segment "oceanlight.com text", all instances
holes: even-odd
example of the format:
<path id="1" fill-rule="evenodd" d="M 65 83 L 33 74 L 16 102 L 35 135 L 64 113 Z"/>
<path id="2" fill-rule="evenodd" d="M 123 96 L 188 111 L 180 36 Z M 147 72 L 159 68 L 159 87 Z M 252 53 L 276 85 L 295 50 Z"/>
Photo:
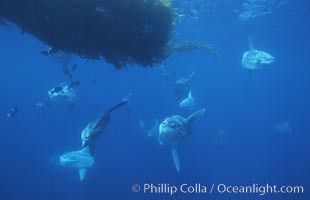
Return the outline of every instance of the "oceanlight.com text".
<path id="1" fill-rule="evenodd" d="M 184 183 L 179 185 L 175 185 L 167 183 L 153 184 L 155 183 L 145 183 L 140 185 L 135 183 L 132 187 L 132 192 L 140 192 L 146 194 L 164 194 L 173 195 L 178 193 L 189 194 L 210 194 L 214 193 L 225 194 L 256 194 L 261 196 L 269 194 L 304 194 L 304 186 L 294 186 L 284 185 L 280 186 L 278 185 L 266 184 L 262 185 L 254 183 L 251 185 L 229 185 L 221 183 L 217 184 L 208 185 L 199 183 L 191 184 Z"/>
<path id="2" fill-rule="evenodd" d="M 258 194 L 262 196 L 262 195 L 271 194 L 303 194 L 304 190 L 303 186 L 283 186 L 271 185 L 267 183 L 266 185 L 253 184 L 253 185 L 244 186 L 238 185 L 240 186 L 231 186 L 223 184 L 218 184 L 217 187 L 217 191 L 220 193 L 232 193 L 239 194 L 237 193 L 254 194 Z"/>

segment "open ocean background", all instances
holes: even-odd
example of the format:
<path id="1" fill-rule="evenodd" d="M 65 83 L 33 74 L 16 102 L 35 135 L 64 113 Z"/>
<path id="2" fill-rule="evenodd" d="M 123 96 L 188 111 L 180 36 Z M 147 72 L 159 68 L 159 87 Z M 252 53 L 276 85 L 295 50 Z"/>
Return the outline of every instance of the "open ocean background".
<path id="1" fill-rule="evenodd" d="M 275 12 L 245 22 L 241 21 L 233 10 L 239 8 L 242 2 L 238 0 L 219 0 L 216 7 L 212 11 L 200 16 L 199 21 L 192 23 L 176 24 L 173 41 L 185 39 L 198 40 L 214 45 L 221 55 L 217 60 L 201 49 L 187 54 L 176 53 L 166 60 L 167 69 L 177 75 L 167 80 L 161 76 L 157 66 L 147 69 L 134 66 L 118 71 L 103 61 L 87 61 L 75 56 L 71 64 L 77 63 L 78 67 L 72 80 L 66 77 L 61 71 L 61 65 L 39 53 L 49 47 L 30 35 L 21 33 L 20 29 L 12 25 L 8 28 L 0 26 L 0 166 L 0 200 L 58 200 L 147 199 L 296 199 L 305 200 L 310 199 L 309 189 L 310 183 L 310 119 L 310 68 L 309 64 L 310 42 L 310 2 L 306 0 L 289 1 Z M 148 135 L 139 126 L 139 121 L 143 120 L 148 126 L 152 126 L 156 117 L 160 122 L 167 116 L 176 114 L 189 115 L 178 107 L 173 91 L 173 84 L 176 79 L 188 77 L 192 70 L 196 72 L 189 85 L 197 104 L 196 109 L 206 107 L 206 114 L 194 123 L 192 135 L 180 150 L 181 172 L 177 174 L 169 151 Z M 111 106 L 123 99 L 130 90 L 133 94 L 130 104 L 112 113 L 109 125 L 98 141 L 94 166 L 89 169 L 83 182 L 80 182 L 77 170 L 51 165 L 50 157 L 81 148 L 80 133 L 89 121 L 95 119 Z M 145 183 L 192 184 L 199 183 L 209 186 L 221 183 L 228 185 L 274 184 L 279 185 L 304 186 L 304 194 L 267 194 L 263 196 L 256 194 L 177 194 L 172 197 L 168 194 L 152 194 L 134 193 L 131 189 L 132 185 Z M 50 107 L 35 107 L 38 101 L 49 101 L 47 91 L 63 82 L 71 82 L 73 80 L 82 81 L 82 85 L 76 89 L 78 97 L 76 108 L 72 113 L 68 113 L 66 105 L 52 102 Z M 251 35 L 255 48 L 269 53 L 277 59 L 266 71 L 249 73 L 242 68 L 241 63 L 242 53 L 248 49 L 248 39 Z M 287 134 L 277 131 L 274 126 L 289 121 L 292 131 Z M 19 113 L 13 118 L 9 118 L 5 115 L 12 106 L 19 106 Z M 218 140 L 222 142 L 222 147 L 217 146 Z M 90 84 L 95 77 L 96 83 Z M 219 135 L 220 129 L 224 133 Z"/>

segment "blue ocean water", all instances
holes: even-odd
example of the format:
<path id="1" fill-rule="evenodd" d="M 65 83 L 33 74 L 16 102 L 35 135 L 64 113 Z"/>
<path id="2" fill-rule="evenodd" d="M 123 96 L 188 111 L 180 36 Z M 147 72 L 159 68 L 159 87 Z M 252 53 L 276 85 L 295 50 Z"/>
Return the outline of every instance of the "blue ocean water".
<path id="1" fill-rule="evenodd" d="M 73 199 L 77 200 L 92 199 L 280 199 L 309 199 L 310 161 L 309 115 L 310 111 L 310 72 L 309 63 L 310 41 L 310 4 L 307 0 L 289 1 L 271 13 L 246 21 L 241 21 L 238 17 L 242 1 L 217 0 L 210 11 L 176 24 L 172 40 L 198 40 L 214 45 L 220 54 L 220 58 L 215 58 L 205 51 L 199 50 L 186 54 L 174 53 L 165 62 L 169 72 L 176 74 L 167 79 L 161 76 L 157 66 L 146 68 L 131 66 L 123 70 L 117 70 L 103 61 L 88 61 L 75 56 L 70 64 L 76 63 L 78 66 L 72 80 L 62 73 L 61 65 L 53 60 L 40 54 L 47 46 L 29 34 L 23 34 L 12 23 L 10 28 L 0 26 L 0 78 L 0 92 L 1 96 L 0 113 L 1 138 L 0 153 L 0 199 L 6 200 L 29 199 L 44 199 L 51 200 Z M 195 70 L 190 86 L 198 108 L 206 108 L 206 113 L 193 124 L 192 135 L 180 149 L 181 172 L 176 172 L 169 150 L 158 143 L 156 139 L 147 136 L 146 132 L 139 125 L 139 120 L 152 127 L 155 119 L 161 121 L 167 116 L 178 114 L 185 116 L 190 115 L 179 107 L 173 92 L 174 80 L 187 77 Z M 110 107 L 122 100 L 129 92 L 133 94 L 129 104 L 111 113 L 111 121 L 97 143 L 95 163 L 88 171 L 84 181 L 80 182 L 77 170 L 54 165 L 49 162 L 51 157 L 81 148 L 80 134 L 89 121 L 94 120 Z M 172 195 L 162 192 L 132 192 L 132 186 L 137 183 L 142 187 L 146 184 L 177 186 L 184 184 L 194 185 L 198 183 L 207 186 L 209 192 L 212 185 L 243 186 L 253 185 L 302 186 L 304 190 L 303 194 L 288 193 L 284 194 L 233 194 L 216 192 L 210 193 L 186 193 L 178 192 Z M 47 91 L 63 82 L 69 82 L 73 80 L 81 81 L 82 85 L 76 88 L 77 102 L 73 113 L 68 113 L 67 105 L 53 102 L 47 107 L 36 107 L 36 103 L 42 101 L 50 102 Z M 248 50 L 248 37 L 252 38 L 255 48 L 269 52 L 275 57 L 275 61 L 267 70 L 249 73 L 241 67 L 242 53 Z M 18 112 L 14 118 L 9 118 L 5 115 L 13 106 L 18 106 Z M 289 123 L 289 130 L 276 128 Z M 196 8 L 193 3 L 192 14 Z M 179 0 L 177 5 L 184 6 Z"/>

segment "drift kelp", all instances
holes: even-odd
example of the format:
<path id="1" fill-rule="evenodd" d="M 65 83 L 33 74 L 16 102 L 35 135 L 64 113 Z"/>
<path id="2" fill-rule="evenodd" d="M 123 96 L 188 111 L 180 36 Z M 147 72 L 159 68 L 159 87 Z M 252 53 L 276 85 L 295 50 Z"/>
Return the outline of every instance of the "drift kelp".
<path id="1" fill-rule="evenodd" d="M 130 0 L 56 0 L 0 0 L 0 16 L 7 19 L 19 26 L 23 31 L 31 34 L 45 43 L 53 47 L 67 52 L 71 52 L 90 59 L 96 59 L 105 58 L 107 62 L 111 63 L 117 68 L 123 67 L 127 64 L 137 64 L 143 66 L 148 66 L 161 61 L 167 56 L 166 46 L 170 38 L 173 21 L 173 12 L 170 6 L 162 3 L 158 0 Z"/>

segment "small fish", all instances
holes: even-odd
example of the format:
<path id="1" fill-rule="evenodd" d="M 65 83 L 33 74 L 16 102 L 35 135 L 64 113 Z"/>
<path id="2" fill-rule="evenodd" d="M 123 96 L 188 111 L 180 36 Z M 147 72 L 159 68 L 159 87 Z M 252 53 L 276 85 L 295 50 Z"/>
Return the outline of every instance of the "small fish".
<path id="1" fill-rule="evenodd" d="M 6 113 L 6 116 L 10 118 L 16 117 L 15 116 L 18 112 L 19 110 L 17 106 L 13 106 L 15 107 L 12 107 L 8 113 Z"/>
<path id="2" fill-rule="evenodd" d="M 70 74 L 70 73 L 65 65 L 64 65 L 62 69 L 63 73 L 70 78 L 72 78 L 72 74 Z"/>
<path id="3" fill-rule="evenodd" d="M 48 49 L 49 54 L 56 54 L 58 52 L 57 48 L 51 47 Z"/>
<path id="4" fill-rule="evenodd" d="M 44 50 L 40 52 L 43 56 L 46 56 L 57 53 L 59 51 L 55 48 L 51 47 L 47 50 Z"/>
<path id="5" fill-rule="evenodd" d="M 48 107 L 52 104 L 49 102 L 39 102 L 35 104 L 35 106 L 40 107 Z"/>
<path id="6" fill-rule="evenodd" d="M 243 53 L 242 60 L 242 67 L 248 71 L 251 76 L 251 74 L 252 71 L 258 71 L 268 69 L 268 68 L 275 60 L 275 58 L 270 54 L 264 51 L 258 50 L 255 49 L 251 37 L 249 39 L 249 50 Z"/>
<path id="7" fill-rule="evenodd" d="M 98 6 L 97 8 L 96 6 L 96 11 L 99 13 L 105 13 L 106 11 L 106 9 L 102 6 Z"/>
<path id="8" fill-rule="evenodd" d="M 72 73 L 74 73 L 77 67 L 77 64 L 74 64 L 72 67 Z"/>
<path id="9" fill-rule="evenodd" d="M 77 87 L 81 85 L 83 83 L 80 81 L 75 81 L 70 84 L 71 89 L 73 87 Z"/>

